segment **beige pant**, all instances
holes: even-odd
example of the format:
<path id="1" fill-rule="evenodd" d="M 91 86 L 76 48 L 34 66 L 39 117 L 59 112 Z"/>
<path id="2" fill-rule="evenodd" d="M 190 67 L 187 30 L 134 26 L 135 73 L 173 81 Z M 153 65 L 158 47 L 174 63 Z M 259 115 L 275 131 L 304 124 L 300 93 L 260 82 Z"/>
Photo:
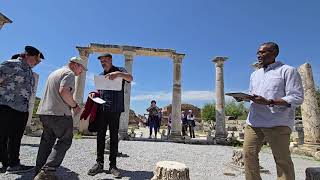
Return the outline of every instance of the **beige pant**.
<path id="1" fill-rule="evenodd" d="M 292 162 L 290 153 L 289 148 L 291 129 L 285 126 L 281 126 L 269 128 L 257 128 L 249 126 L 246 126 L 245 131 L 244 145 L 243 147 L 244 151 L 245 171 L 246 180 L 261 180 L 259 165 L 259 157 L 258 155 L 260 151 L 263 144 L 264 138 L 268 142 L 270 146 L 276 163 L 277 175 L 277 180 L 295 180 L 294 167 L 293 162 Z"/>

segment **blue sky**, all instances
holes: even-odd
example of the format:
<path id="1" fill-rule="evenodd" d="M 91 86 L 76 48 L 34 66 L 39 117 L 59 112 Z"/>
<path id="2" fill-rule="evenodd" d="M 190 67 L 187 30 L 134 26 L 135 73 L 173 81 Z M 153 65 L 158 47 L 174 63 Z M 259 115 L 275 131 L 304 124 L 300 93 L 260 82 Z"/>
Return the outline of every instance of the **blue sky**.
<path id="1" fill-rule="evenodd" d="M 314 0 L 307 1 L 289 0 L 278 1 L 274 0 L 265 1 L 249 0 L 236 1 L 226 0 L 203 0 L 199 1 L 191 0 L 164 0 L 160 1 L 142 0 L 134 1 L 130 0 L 104 1 L 100 0 L 36 1 L 0 0 L 0 12 L 4 14 L 14 22 L 6 25 L 0 30 L 0 61 L 6 60 L 14 54 L 23 51 L 24 45 L 32 45 L 40 49 L 47 58 L 33 70 L 41 75 L 37 95 L 41 97 L 46 78 L 50 72 L 64 65 L 71 56 L 79 56 L 75 46 L 86 46 L 92 43 L 100 43 L 122 45 L 129 45 L 156 48 L 167 48 L 174 49 L 178 52 L 186 54 L 182 66 L 182 84 L 183 102 L 201 106 L 214 100 L 214 82 L 215 76 L 214 65 L 211 60 L 216 56 L 228 56 L 229 60 L 225 64 L 225 91 L 247 91 L 251 70 L 250 64 L 256 59 L 255 53 L 261 42 L 274 41 L 280 45 L 280 52 L 279 59 L 288 64 L 296 67 L 308 61 L 312 65 L 316 84 L 320 83 L 320 56 L 319 52 L 320 32 L 320 10 L 320 1 Z M 159 107 L 171 103 L 172 79 L 172 60 L 167 58 L 149 57 L 135 57 L 133 64 L 133 70 L 134 82 L 132 88 L 131 109 L 143 114 L 151 99 L 157 100 Z M 98 54 L 92 54 L 89 58 L 89 69 L 85 95 L 94 88 L 91 77 L 102 70 L 96 58 Z M 114 55 L 114 64 L 121 66 L 124 65 L 124 57 L 120 55 Z"/>

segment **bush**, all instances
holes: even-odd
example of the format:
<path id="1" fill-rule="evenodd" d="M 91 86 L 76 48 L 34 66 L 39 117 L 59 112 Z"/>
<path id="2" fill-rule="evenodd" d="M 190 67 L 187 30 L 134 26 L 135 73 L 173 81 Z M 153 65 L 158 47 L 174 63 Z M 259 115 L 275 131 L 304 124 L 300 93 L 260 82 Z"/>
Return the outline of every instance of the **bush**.
<path id="1" fill-rule="evenodd" d="M 237 102 L 234 100 L 230 100 L 232 101 L 228 101 L 225 106 L 225 115 L 228 116 L 232 116 L 236 118 L 237 119 L 241 117 L 242 118 L 246 117 L 245 118 L 245 120 L 247 115 L 248 109 L 245 107 L 244 102 Z"/>
<path id="2" fill-rule="evenodd" d="M 216 115 L 215 108 L 215 104 L 213 103 L 207 103 L 209 104 L 205 104 L 201 111 L 201 116 L 203 120 L 207 122 L 212 121 L 216 122 L 215 121 L 215 113 Z"/>

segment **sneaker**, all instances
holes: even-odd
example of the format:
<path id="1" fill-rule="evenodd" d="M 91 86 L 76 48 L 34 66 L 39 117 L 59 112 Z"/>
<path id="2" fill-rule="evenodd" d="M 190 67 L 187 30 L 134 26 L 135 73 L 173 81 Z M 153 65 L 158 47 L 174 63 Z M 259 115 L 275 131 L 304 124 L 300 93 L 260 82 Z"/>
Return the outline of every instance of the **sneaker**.
<path id="1" fill-rule="evenodd" d="M 33 170 L 34 166 L 29 166 L 23 165 L 19 163 L 19 164 L 14 166 L 10 166 L 6 169 L 6 173 L 8 174 L 17 173 L 21 173 L 28 172 Z"/>
<path id="2" fill-rule="evenodd" d="M 118 168 L 116 167 L 111 167 L 113 168 L 109 168 L 109 172 L 115 177 L 113 178 L 122 178 L 121 174 Z"/>
<path id="3" fill-rule="evenodd" d="M 58 177 L 55 173 L 55 171 L 51 171 L 41 170 L 34 178 L 33 180 L 58 180 Z"/>
<path id="4" fill-rule="evenodd" d="M 99 163 L 96 164 L 89 170 L 87 174 L 91 176 L 95 176 L 95 175 L 103 172 L 103 164 Z"/>

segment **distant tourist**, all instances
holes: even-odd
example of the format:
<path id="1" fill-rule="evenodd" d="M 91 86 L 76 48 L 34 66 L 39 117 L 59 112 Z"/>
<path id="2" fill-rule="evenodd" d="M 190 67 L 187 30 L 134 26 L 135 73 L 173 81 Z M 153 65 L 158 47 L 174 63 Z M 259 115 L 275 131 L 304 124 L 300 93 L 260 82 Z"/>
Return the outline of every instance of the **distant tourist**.
<path id="1" fill-rule="evenodd" d="M 35 81 L 33 74 L 32 68 L 39 64 L 44 57 L 42 53 L 37 49 L 31 46 L 26 46 L 25 50 L 22 54 L 13 56 L 12 59 L 4 61 L 0 65 L 0 114 L 1 118 L 0 133 L 0 160 L 2 164 L 1 172 L 14 173 L 19 173 L 29 171 L 33 169 L 33 166 L 25 166 L 20 163 L 19 155 L 21 142 L 22 137 L 25 129 L 29 114 L 29 103 L 31 95 L 34 93 Z"/>
<path id="2" fill-rule="evenodd" d="M 195 138 L 195 134 L 194 130 L 195 124 L 195 120 L 194 120 L 195 118 L 192 112 L 192 110 L 189 110 L 188 113 L 187 118 L 187 122 L 189 130 L 190 136 L 191 138 Z"/>
<path id="3" fill-rule="evenodd" d="M 187 131 L 188 124 L 187 123 L 187 114 L 186 116 L 185 111 L 182 111 L 181 114 L 181 122 L 182 132 L 182 136 L 186 136 L 187 135 L 186 131 Z"/>
<path id="4" fill-rule="evenodd" d="M 167 130 L 167 135 L 168 139 L 171 133 L 172 123 L 172 117 L 171 112 L 168 117 Z"/>
<path id="5" fill-rule="evenodd" d="M 43 130 L 36 160 L 35 175 L 35 180 L 42 180 L 53 177 L 56 177 L 55 172 L 57 168 L 61 165 L 67 151 L 70 147 L 72 143 L 73 133 L 73 124 L 72 111 L 74 115 L 80 113 L 80 108 L 78 104 L 74 99 L 73 96 L 75 89 L 75 76 L 80 76 L 82 72 L 87 70 L 85 67 L 85 61 L 78 57 L 71 57 L 67 65 L 56 70 L 49 75 L 45 86 L 44 93 L 38 108 L 37 113 L 43 126 Z"/>
<path id="6" fill-rule="evenodd" d="M 275 160 L 277 171 L 277 180 L 295 180 L 294 166 L 291 157 L 289 148 L 290 138 L 294 123 L 295 112 L 295 108 L 301 105 L 304 97 L 302 84 L 300 75 L 296 69 L 281 62 L 276 60 L 276 58 L 279 53 L 279 48 L 277 44 L 273 42 L 262 43 L 257 52 L 257 57 L 259 62 L 262 67 L 251 74 L 250 81 L 249 92 L 252 96 L 250 109 L 247 119 L 247 125 L 245 128 L 245 135 L 243 149 L 244 149 L 245 173 L 246 180 L 261 180 L 259 161 L 259 153 L 263 144 L 264 139 L 269 143 Z M 236 101 L 241 101 L 242 99 L 237 98 Z"/>
<path id="7" fill-rule="evenodd" d="M 146 109 L 149 113 L 148 120 L 148 125 L 150 130 L 149 137 L 150 139 L 152 136 L 152 129 L 154 129 L 155 137 L 156 139 L 159 126 L 158 128 L 159 122 L 159 113 L 160 109 L 156 106 L 156 102 L 157 101 L 153 100 L 152 99 L 150 107 Z"/>
<path id="8" fill-rule="evenodd" d="M 123 78 L 121 91 L 103 90 L 99 90 L 100 98 L 107 102 L 98 107 L 96 120 L 97 130 L 97 155 L 96 164 L 88 171 L 88 175 L 94 176 L 95 175 L 103 172 L 104 166 L 104 162 L 105 140 L 106 132 L 109 126 L 110 138 L 110 144 L 109 167 L 109 172 L 116 178 L 122 177 L 121 173 L 117 167 L 117 163 L 116 159 L 118 152 L 118 138 L 120 115 L 125 110 L 124 97 L 124 88 L 125 82 L 130 83 L 133 79 L 132 75 L 128 73 L 126 69 L 122 67 L 117 67 L 113 65 L 112 58 L 111 54 L 106 53 L 99 56 L 98 58 L 104 71 L 99 75 L 104 75 L 108 79 L 113 80 L 118 77 Z M 130 106 L 127 103 L 126 106 Z"/>

